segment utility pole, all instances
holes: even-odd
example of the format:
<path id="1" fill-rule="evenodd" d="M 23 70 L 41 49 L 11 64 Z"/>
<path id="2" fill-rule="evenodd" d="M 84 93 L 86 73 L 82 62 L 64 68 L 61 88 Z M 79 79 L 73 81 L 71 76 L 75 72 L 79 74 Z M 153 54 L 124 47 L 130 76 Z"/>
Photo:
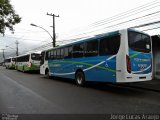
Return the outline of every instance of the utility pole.
<path id="1" fill-rule="evenodd" d="M 19 55 L 18 52 L 19 54 L 18 49 L 18 44 L 19 44 L 18 40 L 15 42 L 16 46 L 16 53 L 17 57 Z"/>
<path id="2" fill-rule="evenodd" d="M 5 61 L 5 57 L 4 50 L 6 49 L 2 49 L 3 51 L 3 57 Z"/>
<path id="3" fill-rule="evenodd" d="M 56 16 L 57 15 L 50 13 L 52 14 L 48 14 L 48 13 L 46 14 L 53 17 L 53 47 L 57 46 L 56 45 L 55 42 L 56 44 L 56 40 L 55 29 L 55 17 L 60 17 L 58 16 L 60 15 Z"/>
<path id="4" fill-rule="evenodd" d="M 0 49 L 3 50 L 3 58 L 5 61 L 5 57 L 4 50 L 6 49 Z"/>

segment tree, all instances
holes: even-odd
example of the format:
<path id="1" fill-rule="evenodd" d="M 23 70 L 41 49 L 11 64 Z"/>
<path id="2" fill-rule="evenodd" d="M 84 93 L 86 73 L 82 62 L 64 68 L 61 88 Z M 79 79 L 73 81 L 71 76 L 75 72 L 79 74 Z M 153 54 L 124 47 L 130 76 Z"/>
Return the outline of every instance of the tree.
<path id="1" fill-rule="evenodd" d="M 14 28 L 12 27 L 16 24 L 21 22 L 21 19 L 18 14 L 16 14 L 14 9 L 12 5 L 10 4 L 10 0 L 0 0 L 0 34 L 3 34 L 4 36 L 6 28 L 9 28 L 10 32 L 11 30 L 13 34 L 14 32 Z"/>

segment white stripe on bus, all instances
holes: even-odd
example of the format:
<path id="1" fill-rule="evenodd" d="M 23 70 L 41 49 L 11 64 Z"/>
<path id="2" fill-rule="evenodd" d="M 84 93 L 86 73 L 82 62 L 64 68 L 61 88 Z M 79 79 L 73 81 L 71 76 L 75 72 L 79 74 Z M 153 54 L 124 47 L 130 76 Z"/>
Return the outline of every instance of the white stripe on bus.
<path id="1" fill-rule="evenodd" d="M 134 71 L 131 73 L 140 73 L 145 71 L 151 68 L 151 65 L 149 66 L 142 71 Z"/>

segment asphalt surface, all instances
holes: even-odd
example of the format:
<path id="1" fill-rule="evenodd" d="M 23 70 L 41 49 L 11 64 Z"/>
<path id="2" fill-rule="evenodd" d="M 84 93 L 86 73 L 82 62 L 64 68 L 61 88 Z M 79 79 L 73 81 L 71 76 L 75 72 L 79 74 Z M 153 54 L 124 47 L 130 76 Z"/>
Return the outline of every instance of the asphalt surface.
<path id="1" fill-rule="evenodd" d="M 48 79 L 38 74 L 23 73 L 15 70 L 8 70 L 0 66 L 0 113 L 26 114 L 97 114 L 120 113 L 160 113 L 160 93 L 143 89 L 138 89 L 130 87 L 121 86 L 109 84 L 91 84 L 86 87 L 79 87 L 75 85 L 73 81 L 64 79 Z"/>

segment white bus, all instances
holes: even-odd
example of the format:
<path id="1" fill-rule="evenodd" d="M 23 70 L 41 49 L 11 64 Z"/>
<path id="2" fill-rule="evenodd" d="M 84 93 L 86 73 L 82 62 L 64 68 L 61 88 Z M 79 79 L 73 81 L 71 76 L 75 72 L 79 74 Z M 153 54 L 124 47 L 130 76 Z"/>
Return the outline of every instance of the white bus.
<path id="1" fill-rule="evenodd" d="M 36 53 L 29 53 L 31 54 L 27 54 L 19 56 L 16 57 L 16 69 L 20 71 L 26 72 L 27 71 L 38 71 L 40 68 L 40 54 Z"/>
<path id="2" fill-rule="evenodd" d="M 45 75 L 48 77 L 50 77 L 49 74 L 48 60 L 46 55 L 46 51 L 42 51 L 41 54 L 40 68 L 40 74 Z"/>
<path id="3" fill-rule="evenodd" d="M 41 54 L 42 58 L 41 59 L 40 73 L 46 75 L 51 76 L 55 76 L 65 78 L 75 79 L 78 85 L 83 85 L 86 81 L 103 82 L 119 83 L 134 82 L 147 81 L 152 79 L 152 51 L 151 38 L 148 34 L 138 31 L 131 29 L 123 29 L 125 30 L 120 30 L 108 33 L 98 35 L 69 44 L 44 51 Z"/>
<path id="4" fill-rule="evenodd" d="M 5 65 L 6 69 L 14 69 L 15 67 L 15 58 L 11 57 L 7 59 L 5 59 Z"/>

